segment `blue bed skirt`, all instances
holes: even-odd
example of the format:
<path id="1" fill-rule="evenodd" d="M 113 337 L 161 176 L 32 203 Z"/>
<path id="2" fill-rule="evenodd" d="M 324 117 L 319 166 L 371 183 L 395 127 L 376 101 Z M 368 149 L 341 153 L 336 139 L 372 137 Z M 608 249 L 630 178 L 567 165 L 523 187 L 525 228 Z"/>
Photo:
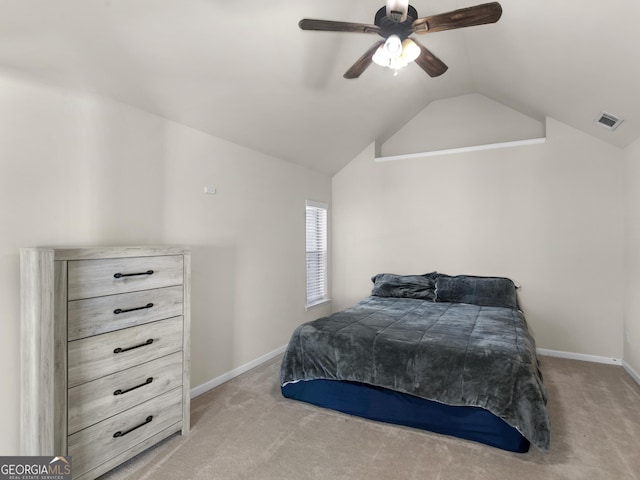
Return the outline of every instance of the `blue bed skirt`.
<path id="1" fill-rule="evenodd" d="M 369 419 L 421 429 L 478 442 L 512 452 L 524 453 L 529 450 L 530 442 L 502 419 L 479 407 L 455 406 L 447 405 L 379 387 L 353 382 L 329 380 L 310 380 L 286 384 L 280 388 L 285 397 Z"/>

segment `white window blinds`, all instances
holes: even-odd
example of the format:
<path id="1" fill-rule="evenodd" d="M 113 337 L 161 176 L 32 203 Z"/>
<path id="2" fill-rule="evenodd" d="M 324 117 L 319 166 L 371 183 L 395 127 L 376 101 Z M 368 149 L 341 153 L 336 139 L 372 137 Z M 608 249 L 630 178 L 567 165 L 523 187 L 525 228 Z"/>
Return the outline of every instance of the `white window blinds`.
<path id="1" fill-rule="evenodd" d="M 306 301 L 307 307 L 315 305 L 328 300 L 327 275 L 327 219 L 328 205 L 317 202 L 307 201 L 306 206 L 306 280 L 307 290 Z"/>

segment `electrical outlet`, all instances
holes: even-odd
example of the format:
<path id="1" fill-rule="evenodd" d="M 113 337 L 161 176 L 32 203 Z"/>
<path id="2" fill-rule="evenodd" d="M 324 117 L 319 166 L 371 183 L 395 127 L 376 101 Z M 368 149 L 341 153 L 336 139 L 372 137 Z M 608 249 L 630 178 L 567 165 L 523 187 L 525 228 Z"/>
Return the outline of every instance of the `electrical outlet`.
<path id="1" fill-rule="evenodd" d="M 211 186 L 205 186 L 204 189 L 204 193 L 207 194 L 215 195 L 216 193 L 216 188 Z"/>
<path id="2" fill-rule="evenodd" d="M 630 333 L 628 329 L 625 329 L 625 339 L 626 343 L 630 343 Z"/>

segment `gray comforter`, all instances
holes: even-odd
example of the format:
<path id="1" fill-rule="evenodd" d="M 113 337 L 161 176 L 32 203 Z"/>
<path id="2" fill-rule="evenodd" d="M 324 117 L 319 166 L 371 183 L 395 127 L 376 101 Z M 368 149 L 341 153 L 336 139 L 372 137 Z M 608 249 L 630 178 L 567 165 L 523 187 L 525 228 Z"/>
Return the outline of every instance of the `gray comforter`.
<path id="1" fill-rule="evenodd" d="M 481 407 L 500 417 L 541 450 L 548 451 L 550 439 L 549 422 L 546 409 L 546 397 L 535 351 L 535 342 L 529 333 L 523 314 L 516 309 L 455 303 L 439 303 L 409 298 L 394 298 L 371 296 L 348 309 L 299 326 L 293 334 L 281 366 L 281 384 L 311 379 L 347 380 L 383 387 L 447 404 Z"/>

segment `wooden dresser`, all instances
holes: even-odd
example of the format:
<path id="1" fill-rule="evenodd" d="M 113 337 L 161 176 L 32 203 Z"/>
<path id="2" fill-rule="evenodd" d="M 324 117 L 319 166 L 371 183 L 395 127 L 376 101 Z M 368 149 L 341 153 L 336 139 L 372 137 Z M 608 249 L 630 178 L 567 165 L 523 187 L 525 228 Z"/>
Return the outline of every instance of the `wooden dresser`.
<path id="1" fill-rule="evenodd" d="M 175 432 L 187 433 L 189 429 L 190 395 L 189 368 L 190 333 L 190 251 L 184 247 L 143 246 L 139 247 L 21 248 L 21 355 L 22 367 L 21 390 L 21 455 L 71 455 L 73 479 L 93 479 Z"/>

